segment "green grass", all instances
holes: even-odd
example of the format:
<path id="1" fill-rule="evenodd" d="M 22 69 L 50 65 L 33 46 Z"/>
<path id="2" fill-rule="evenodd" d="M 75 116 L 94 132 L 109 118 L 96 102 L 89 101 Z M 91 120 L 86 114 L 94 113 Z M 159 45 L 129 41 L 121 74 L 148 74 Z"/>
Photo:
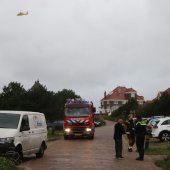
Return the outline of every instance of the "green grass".
<path id="1" fill-rule="evenodd" d="M 170 153 L 170 147 L 166 147 L 168 148 L 148 148 L 148 151 L 147 149 L 145 153 L 149 155 L 166 155 Z"/>
<path id="2" fill-rule="evenodd" d="M 21 165 L 15 165 L 15 163 L 5 157 L 0 157 L 0 170 L 26 170 L 26 168 L 25 168 Z"/>
<path id="3" fill-rule="evenodd" d="M 163 160 L 159 160 L 155 161 L 155 164 L 159 167 L 160 167 L 164 170 L 169 170 L 170 168 L 170 155 L 168 156 Z"/>
<path id="4" fill-rule="evenodd" d="M 14 163 L 15 162 L 10 161 L 10 160 L 4 157 L 0 157 L 0 170 L 17 170 L 18 169 Z"/>
<path id="5" fill-rule="evenodd" d="M 160 142 L 159 139 L 151 138 L 150 137 L 149 143 L 149 147 L 145 152 L 145 154 L 152 155 L 166 155 L 170 154 L 170 142 Z"/>
<path id="6" fill-rule="evenodd" d="M 159 139 L 151 138 L 150 137 L 149 147 L 145 152 L 145 154 L 152 155 L 167 155 L 167 157 L 165 159 L 161 160 L 159 160 L 155 161 L 155 164 L 159 167 L 160 167 L 164 170 L 170 170 L 170 141 L 166 142 L 160 142 L 160 140 Z"/>
<path id="7" fill-rule="evenodd" d="M 48 141 L 53 141 L 58 139 L 62 137 L 60 136 L 63 136 L 63 131 L 62 130 L 58 131 L 51 131 L 49 130 L 47 135 Z"/>

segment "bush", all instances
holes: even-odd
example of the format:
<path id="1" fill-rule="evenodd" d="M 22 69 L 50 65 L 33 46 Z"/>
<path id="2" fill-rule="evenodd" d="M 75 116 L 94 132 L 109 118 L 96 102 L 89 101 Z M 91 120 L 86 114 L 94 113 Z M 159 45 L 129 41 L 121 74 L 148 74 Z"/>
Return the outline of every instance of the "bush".
<path id="1" fill-rule="evenodd" d="M 13 162 L 9 160 L 4 157 L 0 157 L 0 170 L 17 170 L 17 168 L 14 163 L 15 162 Z"/>
<path id="2" fill-rule="evenodd" d="M 105 125 L 106 123 L 103 118 L 104 117 L 97 116 L 99 117 L 95 117 L 95 121 L 102 123 L 101 124 L 101 125 Z"/>

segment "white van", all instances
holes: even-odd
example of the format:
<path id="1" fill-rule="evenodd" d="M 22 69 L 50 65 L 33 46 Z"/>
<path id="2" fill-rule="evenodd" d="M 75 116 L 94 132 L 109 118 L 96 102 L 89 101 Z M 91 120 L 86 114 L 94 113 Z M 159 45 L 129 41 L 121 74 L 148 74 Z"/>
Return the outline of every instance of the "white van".
<path id="1" fill-rule="evenodd" d="M 2 111 L 1 109 L 0 114 L 0 155 L 6 153 L 9 149 L 13 147 L 19 154 L 21 160 L 25 155 L 34 154 L 36 154 L 36 157 L 41 157 L 44 155 L 44 151 L 47 147 L 47 127 L 45 117 L 43 113 L 34 112 L 20 111 Z"/>

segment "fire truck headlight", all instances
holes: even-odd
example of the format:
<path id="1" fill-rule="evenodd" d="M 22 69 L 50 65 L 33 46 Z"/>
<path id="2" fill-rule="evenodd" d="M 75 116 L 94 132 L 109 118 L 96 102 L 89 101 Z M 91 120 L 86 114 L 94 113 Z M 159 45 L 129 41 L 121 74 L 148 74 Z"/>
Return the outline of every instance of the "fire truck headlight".
<path id="1" fill-rule="evenodd" d="M 66 132 L 68 133 L 72 130 L 70 128 L 66 128 L 65 131 Z"/>
<path id="2" fill-rule="evenodd" d="M 90 128 L 86 128 L 87 133 L 88 132 L 92 131 L 92 129 Z"/>

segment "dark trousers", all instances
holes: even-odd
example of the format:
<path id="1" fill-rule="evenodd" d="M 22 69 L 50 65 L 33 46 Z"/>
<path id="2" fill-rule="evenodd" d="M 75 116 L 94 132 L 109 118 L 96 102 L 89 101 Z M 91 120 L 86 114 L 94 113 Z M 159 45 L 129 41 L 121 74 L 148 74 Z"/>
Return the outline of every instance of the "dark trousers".
<path id="1" fill-rule="evenodd" d="M 145 136 L 143 135 L 137 135 L 136 138 L 136 143 L 137 149 L 139 153 L 139 158 L 142 159 L 144 158 L 144 146 Z"/>
<path id="2" fill-rule="evenodd" d="M 115 139 L 115 146 L 116 156 L 117 158 L 121 156 L 122 156 L 122 139 Z"/>

